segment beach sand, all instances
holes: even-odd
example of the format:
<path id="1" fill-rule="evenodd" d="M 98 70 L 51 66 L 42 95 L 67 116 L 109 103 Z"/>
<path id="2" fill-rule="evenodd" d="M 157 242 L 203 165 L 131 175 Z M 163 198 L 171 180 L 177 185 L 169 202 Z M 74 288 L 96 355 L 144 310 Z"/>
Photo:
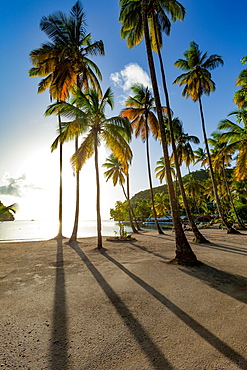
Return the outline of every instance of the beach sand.
<path id="1" fill-rule="evenodd" d="M 116 243 L 104 240 L 105 253 L 96 251 L 96 237 L 80 239 L 78 245 L 71 247 L 53 240 L 36 242 L 0 243 L 0 312 L 1 316 L 0 337 L 0 369 L 65 370 L 111 370 L 146 370 L 151 369 L 198 370 L 247 369 L 247 231 L 237 235 L 227 235 L 225 230 L 207 229 L 201 231 L 211 243 L 200 245 L 192 242 L 193 232 L 186 232 L 193 250 L 203 265 L 196 267 L 186 267 L 167 263 L 175 256 L 174 233 L 165 230 L 165 235 L 160 235 L 153 231 L 135 235 L 136 241 Z"/>

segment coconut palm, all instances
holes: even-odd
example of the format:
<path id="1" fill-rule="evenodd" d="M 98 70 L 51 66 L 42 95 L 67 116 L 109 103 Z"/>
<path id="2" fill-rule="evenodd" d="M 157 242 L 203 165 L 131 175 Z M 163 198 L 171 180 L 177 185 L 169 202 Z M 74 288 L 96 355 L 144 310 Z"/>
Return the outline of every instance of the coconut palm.
<path id="1" fill-rule="evenodd" d="M 98 154 L 98 148 L 103 141 L 107 146 L 118 159 L 124 163 L 132 158 L 132 153 L 128 143 L 131 136 L 131 131 L 129 123 L 127 119 L 118 116 L 116 117 L 106 118 L 105 111 L 107 104 L 113 109 L 113 93 L 109 87 L 101 99 L 100 91 L 93 89 L 89 89 L 85 94 L 78 89 L 75 92 L 71 104 L 67 103 L 56 104 L 48 108 L 47 114 L 55 113 L 72 119 L 72 121 L 63 124 L 64 135 L 57 140 L 67 140 L 77 134 L 78 127 L 81 125 L 79 133 L 84 130 L 85 135 L 80 146 L 72 157 L 71 162 L 74 169 L 78 172 L 89 158 L 94 155 L 97 194 L 96 195 L 96 201 L 98 245 L 98 249 L 102 248 L 101 220 L 100 205 L 100 186 L 99 177 Z"/>
<path id="2" fill-rule="evenodd" d="M 61 12 L 57 12 L 47 17 L 42 17 L 40 24 L 40 28 L 45 32 L 50 40 L 49 46 L 56 52 L 59 57 L 59 62 L 53 72 L 52 79 L 51 90 L 59 91 L 60 100 L 64 101 L 72 87 L 76 86 L 86 92 L 90 86 L 96 89 L 101 93 L 101 91 L 98 79 L 101 79 L 101 74 L 97 66 L 88 56 L 104 55 L 104 46 L 101 40 L 93 43 L 91 40 L 91 34 L 86 33 L 85 13 L 79 0 L 77 1 L 68 15 Z M 76 241 L 78 228 L 79 214 L 79 172 L 76 172 L 76 201 L 74 225 L 70 241 Z M 38 63 L 47 64 L 50 59 L 50 54 L 39 53 L 38 49 L 35 55 Z M 75 150 L 78 150 L 78 136 L 75 134 Z M 47 80 L 43 80 L 44 87 Z M 48 81 L 51 76 L 47 76 Z"/>
<path id="3" fill-rule="evenodd" d="M 164 160 L 164 157 L 161 157 L 156 163 L 155 171 L 156 173 L 156 178 L 159 178 L 160 182 L 161 184 L 165 178 L 166 180 L 166 168 Z M 171 163 L 170 168 L 172 176 L 175 180 L 176 176 L 176 172 L 174 167 L 174 163 Z"/>
<path id="4" fill-rule="evenodd" d="M 60 101 L 62 97 L 61 91 L 57 89 L 57 85 L 54 82 L 54 72 L 58 65 L 60 57 L 61 49 L 54 45 L 47 44 L 43 44 L 39 49 L 36 49 L 30 52 L 31 62 L 33 66 L 29 71 L 29 77 L 43 77 L 38 86 L 38 93 L 44 92 L 49 87 L 50 99 L 55 99 L 58 101 Z M 63 207 L 62 203 L 63 185 L 62 181 L 63 165 L 63 152 L 62 143 L 60 143 L 59 148 L 59 218 L 59 222 L 58 233 L 56 238 L 63 238 L 62 230 L 63 218 Z M 58 116 L 58 123 L 60 134 L 61 132 L 61 118 L 62 117 Z"/>
<path id="5" fill-rule="evenodd" d="M 185 13 L 184 7 L 177 1 L 171 0 L 173 1 L 145 1 L 146 14 L 149 27 L 151 46 L 158 54 L 165 98 L 167 109 L 167 118 L 171 143 L 173 152 L 173 157 L 176 168 L 177 176 L 180 186 L 183 187 L 182 179 L 173 130 L 173 123 L 168 91 L 164 67 L 161 54 L 162 42 L 162 30 L 168 35 L 170 34 L 171 24 L 170 17 L 172 21 L 183 20 Z M 133 11 L 133 4 L 127 4 L 130 3 L 125 1 L 120 15 L 120 21 L 122 15 L 123 25 L 121 30 L 122 32 L 122 37 L 127 38 L 127 44 L 131 47 L 139 42 L 143 36 L 144 28 L 144 22 L 140 22 L 140 8 L 138 12 L 138 5 L 141 2 L 135 1 L 135 11 Z M 190 218 L 192 225 L 194 224 L 193 231 L 197 234 L 195 240 L 202 243 L 207 242 L 207 241 L 201 234 L 197 228 L 191 216 Z M 183 196 L 188 214 L 189 212 L 189 208 L 186 202 L 186 198 L 183 188 L 182 190 Z M 139 28 L 137 25 L 139 20 Z"/>
<path id="6" fill-rule="evenodd" d="M 167 132 L 168 140 L 171 142 L 173 150 L 171 157 L 171 161 L 173 161 L 175 165 L 176 169 L 176 173 L 183 202 L 183 205 L 190 225 L 195 237 L 193 241 L 200 243 L 207 243 L 208 241 L 201 233 L 197 227 L 190 210 L 189 204 L 187 198 L 185 191 L 180 169 L 182 162 L 185 162 L 187 168 L 189 168 L 190 163 L 194 160 L 193 150 L 190 144 L 191 142 L 197 144 L 199 143 L 199 139 L 195 136 L 186 134 L 183 129 L 182 122 L 177 117 L 172 119 L 172 133 L 169 125 L 169 118 L 165 115 L 164 120 L 165 127 L 167 128 Z"/>
<path id="7" fill-rule="evenodd" d="M 144 87 L 144 86 L 140 84 L 136 84 L 131 87 L 135 97 L 130 96 L 126 99 L 125 104 L 128 108 L 121 109 L 120 116 L 128 118 L 131 124 L 136 138 L 140 136 L 143 142 L 146 142 L 146 156 L 151 199 L 153 208 L 153 215 L 157 229 L 159 234 L 164 234 L 158 222 L 156 213 L 154 205 L 154 198 L 152 182 L 150 159 L 149 146 L 149 138 L 150 132 L 156 140 L 159 135 L 159 126 L 157 118 L 155 112 L 154 99 L 148 87 Z M 161 108 L 165 111 L 167 109 Z"/>
<path id="8" fill-rule="evenodd" d="M 238 77 L 236 82 L 236 86 L 241 86 L 241 87 L 234 95 L 234 100 L 235 104 L 237 104 L 239 109 L 243 108 L 247 108 L 247 68 L 246 68 L 242 71 L 241 71 Z M 247 63 L 247 56 L 241 59 L 242 63 L 245 64 Z"/>
<path id="9" fill-rule="evenodd" d="M 164 158 L 167 170 L 167 178 L 172 215 L 173 219 L 176 243 L 176 254 L 175 261 L 179 263 L 190 264 L 197 264 L 198 262 L 189 244 L 183 231 L 178 207 L 174 189 L 171 174 L 167 142 L 165 128 L 163 124 L 163 117 L 159 93 L 152 51 L 152 46 L 148 21 L 148 5 L 153 3 L 146 0 L 140 0 L 141 7 L 139 12 L 132 12 L 135 14 L 136 20 L 140 19 L 140 13 L 142 17 L 139 23 L 143 27 L 138 31 L 138 22 L 133 21 L 132 17 L 132 23 L 128 26 L 128 21 L 129 17 L 126 13 L 122 12 L 122 22 L 125 29 L 127 31 L 135 28 L 141 35 L 142 39 L 144 35 L 147 56 L 150 74 L 154 95 L 159 125 L 160 129 L 162 146 L 163 150 Z M 171 10 L 174 1 L 161 1 L 156 3 L 162 4 L 163 13 L 165 16 L 170 8 Z M 124 0 L 120 2 L 121 8 L 121 12 L 127 4 L 133 2 Z M 138 4 L 138 1 L 134 2 Z M 134 43 L 136 46 L 137 42 Z"/>
<path id="10" fill-rule="evenodd" d="M 178 68 L 186 72 L 177 77 L 173 83 L 180 86 L 185 85 L 181 95 L 187 98 L 191 97 L 192 101 L 198 101 L 199 105 L 201 118 L 204 141 L 209 164 L 209 168 L 214 192 L 215 199 L 219 215 L 222 219 L 222 221 L 227 228 L 227 233 L 235 233 L 237 232 L 226 219 L 222 209 L 220 199 L 218 195 L 216 183 L 211 160 L 209 147 L 207 139 L 206 129 L 201 98 L 203 94 L 210 95 L 211 92 L 215 91 L 215 84 L 211 77 L 210 71 L 223 64 L 221 56 L 215 54 L 208 56 L 207 52 L 203 54 L 200 50 L 198 45 L 193 41 L 192 41 L 189 48 L 184 53 L 184 59 L 179 59 L 173 64 Z"/>
<path id="11" fill-rule="evenodd" d="M 128 196 L 129 191 L 126 192 L 125 187 L 124 189 L 125 178 L 127 178 L 128 174 L 128 164 L 124 164 L 116 157 L 112 154 L 107 158 L 107 161 L 102 166 L 108 169 L 103 173 L 106 177 L 106 181 L 107 181 L 112 178 L 113 184 L 115 187 L 119 183 L 122 189 L 129 206 L 129 218 L 130 222 L 133 232 L 137 233 L 137 231 L 133 223 L 132 214 L 133 216 L 133 210 L 131 206 L 130 201 L 129 194 Z"/>
<path id="12" fill-rule="evenodd" d="M 207 157 L 204 149 L 200 147 L 199 147 L 195 150 L 194 151 L 194 164 L 200 163 L 201 161 L 201 168 L 203 165 L 204 169 L 205 170 L 206 170 L 205 161 L 206 159 L 207 161 Z"/>

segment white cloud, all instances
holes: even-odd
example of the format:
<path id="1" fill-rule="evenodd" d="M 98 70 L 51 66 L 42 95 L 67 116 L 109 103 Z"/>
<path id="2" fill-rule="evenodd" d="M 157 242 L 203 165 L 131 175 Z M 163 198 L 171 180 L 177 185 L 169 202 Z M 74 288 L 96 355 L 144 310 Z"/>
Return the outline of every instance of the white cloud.
<path id="1" fill-rule="evenodd" d="M 139 83 L 145 85 L 143 86 L 151 88 L 151 82 L 149 77 L 147 73 L 136 63 L 130 63 L 124 67 L 124 69 L 119 72 L 111 73 L 110 78 L 113 82 L 116 87 L 122 88 L 125 92 L 129 90 L 133 84 Z"/>
<path id="2" fill-rule="evenodd" d="M 10 176 L 8 173 L 5 173 L 2 180 L 3 184 L 0 188 L 0 194 L 3 195 L 9 195 L 11 196 L 22 197 L 25 192 L 31 189 L 34 190 L 39 190 L 41 189 L 28 182 L 26 178 L 26 174 L 22 174 L 21 176 L 15 178 Z"/>

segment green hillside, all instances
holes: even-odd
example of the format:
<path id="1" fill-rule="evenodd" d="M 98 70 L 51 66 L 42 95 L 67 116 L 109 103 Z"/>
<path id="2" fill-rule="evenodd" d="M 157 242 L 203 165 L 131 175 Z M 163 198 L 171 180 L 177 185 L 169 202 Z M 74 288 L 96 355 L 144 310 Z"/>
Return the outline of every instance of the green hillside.
<path id="1" fill-rule="evenodd" d="M 138 201 L 144 199 L 149 199 L 151 198 L 149 189 L 146 189 L 135 194 L 131 199 L 133 202 Z M 208 179 L 208 174 L 205 170 L 201 169 L 202 170 L 198 170 L 190 173 L 195 180 L 204 181 Z M 154 194 L 163 192 L 168 193 L 168 190 L 167 185 L 163 185 L 155 187 L 153 189 Z M 189 181 L 189 177 L 190 175 L 188 174 L 183 177 L 183 182 L 185 183 Z"/>

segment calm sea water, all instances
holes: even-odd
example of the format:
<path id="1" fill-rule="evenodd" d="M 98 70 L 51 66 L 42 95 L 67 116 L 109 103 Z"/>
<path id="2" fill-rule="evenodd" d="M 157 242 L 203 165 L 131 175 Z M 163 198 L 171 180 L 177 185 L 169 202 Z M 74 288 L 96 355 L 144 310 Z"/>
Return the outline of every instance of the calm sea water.
<path id="1" fill-rule="evenodd" d="M 0 222 L 0 242 L 22 241 L 35 240 L 45 240 L 50 239 L 56 236 L 58 230 L 58 226 L 57 222 L 52 223 L 51 221 L 32 221 L 16 220 L 14 221 L 10 221 Z M 90 221 L 80 221 L 78 228 L 78 237 L 88 237 L 97 235 L 97 231 L 96 220 Z M 116 231 L 119 236 L 119 228 L 116 222 L 111 220 L 103 220 L 102 223 L 102 236 L 114 236 Z M 63 228 L 63 235 L 66 237 L 70 237 L 72 232 L 72 225 L 66 225 L 66 222 Z M 130 227 L 126 225 L 125 229 L 128 233 L 132 231 Z M 148 229 L 152 229 L 152 227 L 148 227 Z"/>

